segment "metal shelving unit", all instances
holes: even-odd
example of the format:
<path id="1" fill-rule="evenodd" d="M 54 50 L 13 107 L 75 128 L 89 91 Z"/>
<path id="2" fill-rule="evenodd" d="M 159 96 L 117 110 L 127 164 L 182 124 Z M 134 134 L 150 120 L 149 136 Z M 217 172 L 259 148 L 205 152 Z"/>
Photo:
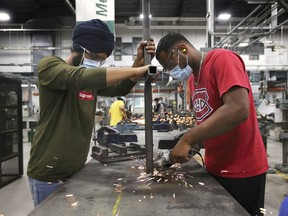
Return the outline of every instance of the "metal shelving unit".
<path id="1" fill-rule="evenodd" d="M 17 79 L 4 76 L 0 74 L 0 164 L 1 162 L 0 171 L 0 188 L 1 188 L 19 178 L 23 175 L 23 157 L 22 124 L 22 98 L 21 81 Z"/>

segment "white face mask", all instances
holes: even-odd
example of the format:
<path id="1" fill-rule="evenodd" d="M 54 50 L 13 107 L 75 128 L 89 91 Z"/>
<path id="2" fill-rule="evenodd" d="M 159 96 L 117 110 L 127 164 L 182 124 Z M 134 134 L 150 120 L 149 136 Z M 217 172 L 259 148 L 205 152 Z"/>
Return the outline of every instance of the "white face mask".
<path id="1" fill-rule="evenodd" d="M 188 61 L 188 55 L 186 55 L 186 63 L 187 63 L 186 67 L 182 69 L 181 67 L 180 69 L 179 62 L 179 52 L 178 55 L 178 63 L 176 67 L 174 68 L 169 72 L 168 72 L 171 77 L 175 79 L 180 81 L 184 81 L 188 80 L 193 71 L 193 69 L 189 66 Z"/>

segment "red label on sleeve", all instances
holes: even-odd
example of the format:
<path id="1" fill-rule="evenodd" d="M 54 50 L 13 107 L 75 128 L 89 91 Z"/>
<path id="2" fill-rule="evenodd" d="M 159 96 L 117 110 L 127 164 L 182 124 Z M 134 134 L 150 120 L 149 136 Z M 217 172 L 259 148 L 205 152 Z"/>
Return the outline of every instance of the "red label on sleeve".
<path id="1" fill-rule="evenodd" d="M 92 92 L 82 91 L 80 93 L 79 91 L 78 99 L 80 100 L 84 100 L 89 101 L 94 100 L 94 96 L 93 96 Z"/>

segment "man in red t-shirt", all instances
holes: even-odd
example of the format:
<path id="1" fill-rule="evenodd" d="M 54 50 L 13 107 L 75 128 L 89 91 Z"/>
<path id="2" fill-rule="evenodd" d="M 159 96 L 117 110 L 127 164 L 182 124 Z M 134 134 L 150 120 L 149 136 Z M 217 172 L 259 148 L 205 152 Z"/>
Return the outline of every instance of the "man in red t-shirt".
<path id="1" fill-rule="evenodd" d="M 197 122 L 197 126 L 186 132 L 175 146 L 171 153 L 171 158 L 173 162 L 183 163 L 189 161 L 188 152 L 196 143 L 203 142 L 205 149 L 205 162 L 207 171 L 214 176 L 217 181 L 252 215 L 262 215 L 260 208 L 264 208 L 264 202 L 266 175 L 266 171 L 268 168 L 268 162 L 265 149 L 258 126 L 250 82 L 245 67 L 244 63 L 240 56 L 231 51 L 223 49 L 216 49 L 204 54 L 196 49 L 184 36 L 178 33 L 169 33 L 161 39 L 157 47 L 156 54 L 157 59 L 163 67 L 163 71 L 168 73 L 175 79 L 182 81 L 188 81 L 190 89 L 193 108 Z"/>

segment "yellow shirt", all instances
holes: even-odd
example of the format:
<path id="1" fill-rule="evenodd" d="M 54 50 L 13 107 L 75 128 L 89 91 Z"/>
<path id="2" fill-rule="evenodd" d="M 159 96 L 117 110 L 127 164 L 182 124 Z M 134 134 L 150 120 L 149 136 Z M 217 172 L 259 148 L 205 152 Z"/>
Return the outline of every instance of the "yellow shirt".
<path id="1" fill-rule="evenodd" d="M 119 121 L 123 120 L 124 113 L 123 113 L 124 103 L 122 100 L 115 100 L 117 101 L 113 102 L 111 106 L 109 111 L 110 117 L 110 126 L 116 126 L 118 122 L 121 122 Z M 122 106 L 122 110 L 121 108 Z"/>

